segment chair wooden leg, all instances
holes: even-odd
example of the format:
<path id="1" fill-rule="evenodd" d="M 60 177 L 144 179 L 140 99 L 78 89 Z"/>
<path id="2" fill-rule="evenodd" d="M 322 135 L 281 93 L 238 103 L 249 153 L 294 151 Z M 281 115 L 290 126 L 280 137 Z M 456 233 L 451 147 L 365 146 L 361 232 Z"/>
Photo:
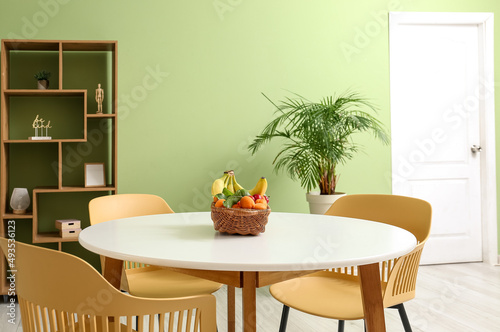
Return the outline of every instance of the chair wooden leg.
<path id="1" fill-rule="evenodd" d="M 285 332 L 286 330 L 288 318 L 290 308 L 288 306 L 284 305 L 283 304 L 282 314 L 280 324 L 279 332 Z"/>
<path id="2" fill-rule="evenodd" d="M 339 320 L 338 323 L 338 332 L 344 332 L 345 322 L 344 320 Z"/>
<path id="3" fill-rule="evenodd" d="M 396 305 L 389 308 L 399 309 L 398 310 L 398 312 L 400 316 L 402 323 L 404 327 L 405 332 L 412 332 L 411 326 L 405 309 L 403 303 Z"/>

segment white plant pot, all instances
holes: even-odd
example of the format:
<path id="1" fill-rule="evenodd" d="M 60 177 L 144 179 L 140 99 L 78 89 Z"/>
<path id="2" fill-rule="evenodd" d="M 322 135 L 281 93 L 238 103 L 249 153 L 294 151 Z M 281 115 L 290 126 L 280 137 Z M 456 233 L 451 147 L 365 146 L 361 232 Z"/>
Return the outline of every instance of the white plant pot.
<path id="1" fill-rule="evenodd" d="M 331 195 L 322 195 L 318 192 L 311 192 L 306 194 L 306 198 L 309 203 L 310 211 L 311 214 L 324 214 L 337 199 L 347 194 L 343 193 L 338 193 Z"/>

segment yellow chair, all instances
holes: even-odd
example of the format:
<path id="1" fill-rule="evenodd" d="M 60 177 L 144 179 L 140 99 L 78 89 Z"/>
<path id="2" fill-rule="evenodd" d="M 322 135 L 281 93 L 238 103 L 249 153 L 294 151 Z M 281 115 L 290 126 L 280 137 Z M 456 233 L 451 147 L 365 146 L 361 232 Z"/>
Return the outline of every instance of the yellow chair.
<path id="1" fill-rule="evenodd" d="M 347 195 L 337 200 L 325 214 L 335 216 L 339 216 L 370 220 L 400 227 L 409 231 L 415 235 L 419 245 L 411 252 L 396 259 L 380 263 L 381 281 L 384 307 L 398 309 L 405 331 L 410 332 L 411 328 L 402 303 L 415 297 L 416 278 L 421 254 L 424 245 L 429 235 L 431 226 L 431 207 L 428 202 L 414 198 L 392 195 Z M 359 278 L 356 267 L 351 267 L 318 272 L 302 277 L 274 284 L 270 288 L 271 295 L 284 304 L 281 321 L 280 332 L 285 332 L 290 307 L 317 316 L 339 320 L 338 331 L 343 332 L 345 320 L 356 320 L 364 317 Z"/>
<path id="2" fill-rule="evenodd" d="M 18 242 L 12 247 L 13 241 L 0 237 L 0 246 L 6 257 L 11 253 L 15 254 L 12 270 L 17 270 L 15 277 L 23 331 L 28 332 L 89 332 L 102 331 L 106 332 L 133 331 L 132 327 L 135 319 L 138 326 L 138 331 L 174 331 L 216 331 L 216 298 L 211 294 L 188 297 L 165 299 L 153 299 L 134 297 L 119 291 L 110 284 L 91 266 L 80 258 L 65 253 L 25 244 Z M 159 313 L 161 318 L 154 319 Z"/>
<path id="3" fill-rule="evenodd" d="M 219 283 L 171 271 L 155 266 L 148 266 L 143 264 L 132 262 L 124 262 L 124 278 L 122 278 L 122 288 L 128 291 L 131 295 L 145 297 L 160 298 L 164 298 L 188 296 L 204 294 L 210 294 L 218 290 L 222 285 Z M 174 213 L 168 205 L 161 197 L 147 194 L 120 194 L 104 196 L 93 199 L 89 202 L 89 212 L 91 225 L 111 220 L 123 218 L 157 214 Z M 101 256 L 101 264 L 104 265 L 104 260 Z"/>

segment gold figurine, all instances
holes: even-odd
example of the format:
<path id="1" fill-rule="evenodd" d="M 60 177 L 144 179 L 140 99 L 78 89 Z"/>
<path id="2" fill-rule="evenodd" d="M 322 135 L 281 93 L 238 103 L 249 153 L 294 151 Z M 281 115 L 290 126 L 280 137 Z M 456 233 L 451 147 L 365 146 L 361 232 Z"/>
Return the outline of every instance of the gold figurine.
<path id="1" fill-rule="evenodd" d="M 102 114 L 102 104 L 104 97 L 104 91 L 101 87 L 101 84 L 98 84 L 98 88 L 96 90 L 95 100 L 96 100 L 98 106 L 97 113 L 98 114 Z"/>

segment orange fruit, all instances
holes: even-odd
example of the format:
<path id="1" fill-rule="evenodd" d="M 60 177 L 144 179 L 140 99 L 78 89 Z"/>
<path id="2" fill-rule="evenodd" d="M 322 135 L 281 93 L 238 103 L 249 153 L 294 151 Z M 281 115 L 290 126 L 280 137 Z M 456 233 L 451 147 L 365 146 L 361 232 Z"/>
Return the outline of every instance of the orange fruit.
<path id="1" fill-rule="evenodd" d="M 223 207 L 223 202 L 224 204 L 225 199 L 220 199 L 215 203 L 215 207 Z"/>
<path id="2" fill-rule="evenodd" d="M 266 205 L 267 207 L 267 201 L 264 199 L 258 199 L 254 202 L 257 204 L 258 203 L 262 203 Z"/>
<path id="3" fill-rule="evenodd" d="M 240 203 L 241 208 L 248 209 L 253 209 L 255 205 L 255 203 L 251 196 L 245 196 L 241 198 Z"/>
<path id="4" fill-rule="evenodd" d="M 215 195 L 213 198 L 213 202 L 217 202 L 218 200 L 218 199 Z"/>
<path id="5" fill-rule="evenodd" d="M 239 204 L 237 203 L 233 205 L 232 208 L 240 208 Z"/>
<path id="6" fill-rule="evenodd" d="M 267 209 L 267 204 L 263 203 L 256 203 L 254 207 L 254 209 L 263 210 Z"/>

